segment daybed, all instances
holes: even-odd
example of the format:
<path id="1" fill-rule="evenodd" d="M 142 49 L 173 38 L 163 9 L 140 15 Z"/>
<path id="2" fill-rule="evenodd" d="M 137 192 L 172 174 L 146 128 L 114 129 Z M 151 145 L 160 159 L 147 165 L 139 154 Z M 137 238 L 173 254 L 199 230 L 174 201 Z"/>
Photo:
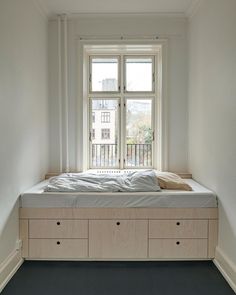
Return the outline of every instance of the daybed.
<path id="1" fill-rule="evenodd" d="M 47 179 L 21 195 L 20 222 L 20 235 L 23 242 L 22 255 L 25 259 L 90 260 L 176 260 L 213 259 L 217 240 L 218 211 L 216 195 L 190 178 L 185 180 L 192 187 L 193 191 L 162 190 L 161 192 L 118 192 L 114 193 L 50 192 L 44 192 L 44 188 L 48 183 Z"/>

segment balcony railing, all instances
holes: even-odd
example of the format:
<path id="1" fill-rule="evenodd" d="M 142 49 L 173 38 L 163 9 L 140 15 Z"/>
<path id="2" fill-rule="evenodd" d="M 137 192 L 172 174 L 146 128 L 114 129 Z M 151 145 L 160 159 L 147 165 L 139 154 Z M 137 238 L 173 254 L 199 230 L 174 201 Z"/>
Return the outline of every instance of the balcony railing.
<path id="1" fill-rule="evenodd" d="M 117 144 L 92 144 L 92 167 L 97 168 L 101 168 L 103 167 L 107 168 L 111 167 L 119 167 L 118 158 L 118 148 Z M 152 144 L 126 144 L 126 158 L 125 167 L 152 167 Z"/>

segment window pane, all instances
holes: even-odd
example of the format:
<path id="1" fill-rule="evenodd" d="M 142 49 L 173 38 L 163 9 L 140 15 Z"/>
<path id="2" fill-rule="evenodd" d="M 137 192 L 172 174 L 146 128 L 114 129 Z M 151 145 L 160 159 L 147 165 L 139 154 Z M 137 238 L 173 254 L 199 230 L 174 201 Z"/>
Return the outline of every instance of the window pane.
<path id="1" fill-rule="evenodd" d="M 152 167 L 152 143 L 153 139 L 152 126 L 152 99 L 127 99 L 126 118 L 126 166 L 131 167 L 137 166 L 142 167 Z"/>
<path id="2" fill-rule="evenodd" d="M 126 58 L 125 62 L 126 72 L 125 74 L 126 78 L 126 91 L 134 92 L 143 91 L 150 92 L 153 90 L 152 81 L 152 76 L 153 70 L 152 68 L 153 64 L 153 60 L 150 56 L 149 58 L 145 57 L 143 58 Z"/>
<path id="3" fill-rule="evenodd" d="M 104 58 L 100 57 L 102 58 L 92 58 L 91 61 L 91 75 L 92 73 L 91 90 L 94 92 L 101 92 L 118 91 L 118 58 Z"/>
<path id="4" fill-rule="evenodd" d="M 105 167 L 118 167 L 118 100 L 114 99 L 108 99 L 104 100 L 92 99 L 92 107 L 91 112 L 97 118 L 94 123 L 91 117 L 92 122 L 90 123 L 92 135 L 91 138 L 91 161 L 92 167 L 104 168 Z"/>
<path id="5" fill-rule="evenodd" d="M 110 123 L 110 112 L 102 112 L 101 115 L 101 122 L 104 123 Z"/>

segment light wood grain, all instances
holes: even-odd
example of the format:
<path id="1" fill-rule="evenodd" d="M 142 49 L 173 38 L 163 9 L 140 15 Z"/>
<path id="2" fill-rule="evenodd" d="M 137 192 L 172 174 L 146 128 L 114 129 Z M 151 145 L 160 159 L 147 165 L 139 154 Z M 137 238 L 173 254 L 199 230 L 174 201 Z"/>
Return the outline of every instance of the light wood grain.
<path id="1" fill-rule="evenodd" d="M 20 234 L 23 241 L 23 247 L 22 252 L 25 257 L 31 259 L 89 259 L 93 260 L 112 259 L 134 259 L 138 260 L 147 259 L 151 260 L 160 259 L 205 259 L 214 258 L 214 251 L 217 241 L 218 208 L 20 208 Z M 30 236 L 29 245 L 28 249 L 28 239 Z M 175 225 L 178 221 L 180 225 Z M 175 243 L 179 241 L 179 246 Z M 119 226 L 115 223 L 120 222 Z M 59 241 L 60 245 L 55 244 Z M 60 221 L 60 225 L 56 224 Z"/>
<path id="2" fill-rule="evenodd" d="M 29 220 L 29 238 L 88 238 L 88 220 L 65 220 L 61 219 L 53 220 L 42 220 L 32 219 L 34 220 Z"/>
<path id="3" fill-rule="evenodd" d="M 192 179 L 192 174 L 190 173 L 175 173 L 178 175 L 182 178 L 185 179 Z"/>
<path id="4" fill-rule="evenodd" d="M 22 245 L 21 254 L 23 258 L 29 257 L 28 256 L 29 251 L 28 242 L 28 235 L 29 237 L 28 230 L 29 228 L 28 223 L 28 219 L 21 219 L 19 223 L 19 232 L 20 238 L 22 241 Z"/>
<path id="5" fill-rule="evenodd" d="M 218 239 L 218 220 L 209 220 L 208 238 L 208 257 L 210 258 L 214 258 L 215 256 L 215 250 L 217 245 Z"/>
<path id="6" fill-rule="evenodd" d="M 183 258 L 193 259 L 200 258 L 204 259 L 207 258 L 207 239 L 150 239 L 149 242 L 149 258 L 169 259 L 176 258 L 174 259 L 179 258 L 179 259 Z"/>
<path id="7" fill-rule="evenodd" d="M 88 255 L 88 240 L 86 239 L 29 239 L 29 258 L 41 258 L 45 259 L 50 258 L 58 258 L 62 259 L 71 258 L 86 258 Z"/>
<path id="8" fill-rule="evenodd" d="M 208 232 L 208 220 L 150 220 L 149 223 L 149 238 L 207 238 Z"/>
<path id="9" fill-rule="evenodd" d="M 144 220 L 90 220 L 89 223 L 89 257 L 92 258 L 143 258 L 147 257 L 148 225 L 148 221 Z"/>
<path id="10" fill-rule="evenodd" d="M 162 219 L 166 220 L 171 219 L 218 219 L 218 208 L 20 208 L 20 218 L 41 219 L 92 219 L 158 219 Z"/>
<path id="11" fill-rule="evenodd" d="M 51 172 L 53 173 L 48 173 L 45 175 L 45 179 L 49 179 L 49 178 L 57 176 L 61 174 L 62 173 L 56 172 Z"/>

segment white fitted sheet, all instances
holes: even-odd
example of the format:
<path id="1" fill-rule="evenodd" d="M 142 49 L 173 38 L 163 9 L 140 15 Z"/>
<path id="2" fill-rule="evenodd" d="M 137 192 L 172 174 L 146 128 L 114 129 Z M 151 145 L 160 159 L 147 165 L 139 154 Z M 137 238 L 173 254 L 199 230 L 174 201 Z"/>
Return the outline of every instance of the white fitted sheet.
<path id="1" fill-rule="evenodd" d="M 123 207 L 134 208 L 138 207 L 142 208 L 153 207 L 183 208 L 206 207 L 206 208 L 217 207 L 217 199 L 215 194 L 192 179 L 184 179 L 193 189 L 193 191 L 167 190 L 163 190 L 160 192 L 134 192 L 102 193 L 94 192 L 84 193 L 74 192 L 70 193 L 60 192 L 44 192 L 44 187 L 48 184 L 48 180 L 39 183 L 24 193 L 20 197 L 20 206 L 26 208 L 53 208 L 58 207 L 62 208 L 69 207 L 77 208 L 86 207 L 104 207 L 119 208 Z"/>

